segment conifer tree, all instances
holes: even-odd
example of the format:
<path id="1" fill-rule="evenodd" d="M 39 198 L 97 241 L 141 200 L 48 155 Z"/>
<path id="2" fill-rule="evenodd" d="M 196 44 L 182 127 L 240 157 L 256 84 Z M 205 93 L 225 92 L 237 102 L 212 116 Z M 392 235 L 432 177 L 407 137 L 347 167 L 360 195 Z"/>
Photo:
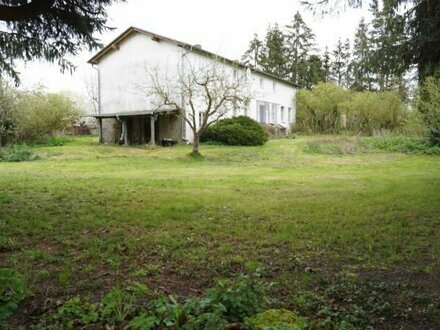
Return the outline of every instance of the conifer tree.
<path id="1" fill-rule="evenodd" d="M 278 76 L 286 79 L 287 74 L 286 51 L 285 41 L 285 37 L 283 33 L 277 23 L 272 27 L 268 27 L 265 39 L 263 44 L 259 55 L 258 62 L 263 70 L 267 72 Z"/>
<path id="2" fill-rule="evenodd" d="M 328 48 L 326 45 L 324 53 L 322 57 L 322 80 L 323 82 L 327 82 L 331 80 L 331 60 L 329 50 L 328 52 Z"/>
<path id="3" fill-rule="evenodd" d="M 257 34 L 254 34 L 254 38 L 249 42 L 249 46 L 248 50 L 244 53 L 241 59 L 241 62 L 246 65 L 249 66 L 256 68 L 259 68 L 259 60 L 261 55 L 262 43 Z"/>
<path id="4" fill-rule="evenodd" d="M 350 58 L 349 40 L 348 39 L 343 43 L 341 39 L 339 38 L 335 48 L 332 53 L 333 59 L 331 66 L 331 75 L 333 80 L 336 81 L 339 86 L 346 86 L 347 73 L 349 69 L 349 56 Z"/>
<path id="5" fill-rule="evenodd" d="M 314 50 L 315 36 L 310 28 L 307 26 L 299 12 L 297 12 L 294 16 L 292 23 L 286 26 L 287 59 L 289 70 L 289 80 L 301 87 L 303 87 L 303 82 L 304 72 L 308 72 L 307 63 L 309 54 Z"/>
<path id="6" fill-rule="evenodd" d="M 372 88 L 373 79 L 371 75 L 371 56 L 372 48 L 369 36 L 368 25 L 363 17 L 357 28 L 354 39 L 353 52 L 353 59 L 351 63 L 353 82 L 352 88 L 359 91 L 367 90 L 371 90 Z"/>

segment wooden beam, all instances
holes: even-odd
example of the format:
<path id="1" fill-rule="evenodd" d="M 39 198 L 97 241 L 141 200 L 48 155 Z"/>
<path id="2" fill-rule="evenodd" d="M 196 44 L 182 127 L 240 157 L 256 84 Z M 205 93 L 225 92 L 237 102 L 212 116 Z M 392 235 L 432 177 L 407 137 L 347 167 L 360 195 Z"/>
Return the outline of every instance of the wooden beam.
<path id="1" fill-rule="evenodd" d="M 127 145 L 129 144 L 128 137 L 128 129 L 127 120 L 125 117 L 122 121 L 122 124 L 124 144 Z"/>
<path id="2" fill-rule="evenodd" d="M 150 118 L 151 137 L 150 141 L 150 145 L 154 146 L 156 145 L 155 138 L 155 116 L 153 115 L 151 115 Z"/>
<path id="3" fill-rule="evenodd" d="M 99 123 L 99 142 L 102 143 L 103 143 L 103 131 L 102 122 L 102 118 L 100 118 L 98 119 Z"/>

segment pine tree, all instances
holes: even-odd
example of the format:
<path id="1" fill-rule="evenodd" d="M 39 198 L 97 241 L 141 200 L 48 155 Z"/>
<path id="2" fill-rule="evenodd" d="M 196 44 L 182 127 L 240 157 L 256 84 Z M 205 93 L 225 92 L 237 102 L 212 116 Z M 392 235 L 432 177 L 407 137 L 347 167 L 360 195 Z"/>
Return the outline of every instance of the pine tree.
<path id="1" fill-rule="evenodd" d="M 278 76 L 282 78 L 286 78 L 287 74 L 286 52 L 285 39 L 283 32 L 282 32 L 279 27 L 276 23 L 272 29 L 269 25 L 266 36 L 259 55 L 258 62 L 263 70 L 267 72 Z"/>
<path id="2" fill-rule="evenodd" d="M 328 50 L 328 47 L 326 46 L 324 54 L 323 54 L 321 62 L 322 62 L 322 80 L 323 82 L 327 82 L 331 80 L 331 61 L 330 54 Z"/>
<path id="3" fill-rule="evenodd" d="M 405 27 L 405 21 L 403 17 L 398 14 L 393 8 L 385 6 L 382 10 L 378 10 L 378 6 L 375 6 L 374 18 L 372 22 L 372 32 L 373 54 L 371 60 L 371 66 L 372 70 L 375 74 L 378 87 L 381 90 L 400 90 L 404 95 L 406 90 L 406 85 L 404 77 L 406 69 L 402 57 L 403 46 L 406 42 Z"/>
<path id="4" fill-rule="evenodd" d="M 348 73 L 349 67 L 349 59 L 350 55 L 349 42 L 348 38 L 343 44 L 340 38 L 339 38 L 335 48 L 332 53 L 333 57 L 333 61 L 331 65 L 331 75 L 333 80 L 336 81 L 339 86 L 345 86 L 347 85 L 346 81 Z"/>
<path id="5" fill-rule="evenodd" d="M 373 79 L 371 75 L 371 56 L 372 48 L 369 36 L 368 26 L 363 17 L 358 26 L 355 34 L 353 50 L 353 59 L 351 63 L 353 82 L 352 88 L 359 91 L 367 90 L 371 90 L 372 88 Z"/>
<path id="6" fill-rule="evenodd" d="M 244 53 L 241 59 L 242 63 L 248 66 L 251 66 L 255 68 L 259 68 L 260 64 L 259 61 L 261 54 L 262 43 L 257 34 L 254 34 L 254 38 L 249 42 L 249 46 L 248 50 Z"/>
<path id="7" fill-rule="evenodd" d="M 289 73 L 289 80 L 301 87 L 303 87 L 303 80 L 304 72 L 308 72 L 307 63 L 309 54 L 314 50 L 315 36 L 310 28 L 306 24 L 299 13 L 298 11 L 294 16 L 292 23 L 286 26 L 286 38 Z"/>
<path id="8" fill-rule="evenodd" d="M 305 76 L 303 80 L 303 83 L 304 87 L 309 88 L 309 89 L 315 85 L 319 82 L 325 81 L 325 72 L 323 68 L 323 64 L 319 56 L 317 55 L 310 55 L 305 66 L 307 67 L 307 71 Z"/>

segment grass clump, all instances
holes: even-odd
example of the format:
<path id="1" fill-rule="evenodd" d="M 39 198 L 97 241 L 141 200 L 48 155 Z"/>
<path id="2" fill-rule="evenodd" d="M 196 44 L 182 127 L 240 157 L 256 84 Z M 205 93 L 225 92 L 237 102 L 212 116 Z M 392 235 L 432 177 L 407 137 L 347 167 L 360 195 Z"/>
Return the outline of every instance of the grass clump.
<path id="1" fill-rule="evenodd" d="M 421 138 L 404 136 L 400 136 L 392 136 L 382 137 L 378 136 L 374 137 L 348 136 L 326 136 L 306 142 L 303 149 L 307 153 L 315 154 L 338 155 L 363 153 L 384 152 L 415 153 L 433 155 L 440 155 L 440 147 L 431 145 Z"/>
<path id="2" fill-rule="evenodd" d="M 0 320 L 6 319 L 14 313 L 18 307 L 20 302 L 25 299 L 28 294 L 27 286 L 25 276 L 15 270 L 7 268 L 0 268 Z"/>
<path id="3" fill-rule="evenodd" d="M 39 156 L 34 152 L 32 148 L 24 144 L 22 145 L 17 144 L 0 150 L 0 161 L 8 162 L 12 162 L 33 161 L 41 158 Z"/>
<path id="4" fill-rule="evenodd" d="M 201 138 L 201 142 L 207 142 L 227 145 L 250 146 L 262 145 L 268 141 L 268 135 L 261 126 L 260 124 L 248 117 L 244 116 L 240 116 L 238 117 L 230 118 L 221 120 L 217 123 L 205 130 Z"/>

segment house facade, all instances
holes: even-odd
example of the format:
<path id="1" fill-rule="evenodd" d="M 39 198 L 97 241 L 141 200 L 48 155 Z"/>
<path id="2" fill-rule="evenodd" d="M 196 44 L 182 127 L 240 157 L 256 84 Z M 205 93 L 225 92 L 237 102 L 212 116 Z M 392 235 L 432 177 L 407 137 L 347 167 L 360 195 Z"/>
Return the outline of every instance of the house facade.
<path id="1" fill-rule="evenodd" d="M 153 96 L 141 93 L 139 88 L 148 78 L 147 70 L 153 68 L 162 72 L 167 72 L 167 76 L 177 76 L 196 63 L 214 63 L 220 65 L 231 73 L 231 77 L 246 76 L 246 88 L 250 89 L 251 100 L 248 105 L 239 109 L 231 109 L 224 117 L 247 116 L 263 124 L 271 125 L 276 129 L 287 132 L 295 119 L 295 107 L 294 102 L 296 90 L 295 86 L 289 82 L 267 73 L 247 67 L 240 63 L 207 51 L 196 45 L 191 45 L 136 28 L 131 27 L 95 55 L 89 62 L 96 70 L 98 77 L 98 95 L 99 101 L 98 112 L 95 116 L 99 123 L 100 142 L 105 143 L 118 142 L 128 144 L 159 143 L 164 141 L 183 142 L 192 142 L 192 131 L 175 108 L 160 108 L 154 103 Z M 181 97 L 181 108 L 185 108 L 185 99 Z M 202 118 L 202 112 L 196 118 Z"/>

